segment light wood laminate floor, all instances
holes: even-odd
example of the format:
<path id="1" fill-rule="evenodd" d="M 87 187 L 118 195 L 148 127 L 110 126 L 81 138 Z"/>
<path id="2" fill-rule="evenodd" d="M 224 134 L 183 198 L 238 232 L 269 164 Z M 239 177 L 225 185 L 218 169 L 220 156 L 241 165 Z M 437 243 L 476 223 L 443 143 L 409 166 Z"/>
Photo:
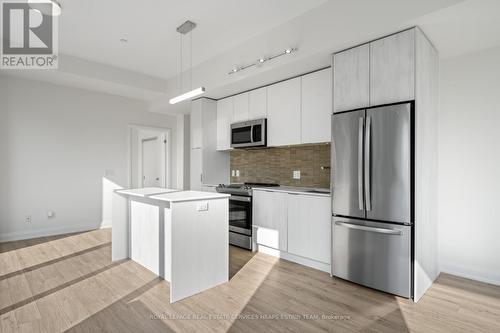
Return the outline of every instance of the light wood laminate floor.
<path id="1" fill-rule="evenodd" d="M 110 229 L 0 244 L 0 332 L 22 331 L 27 332 L 97 332 L 101 331 L 118 332 L 310 332 L 318 331 L 345 332 L 500 332 L 500 287 L 485 284 L 443 274 L 418 304 L 338 279 L 332 279 L 328 274 L 263 254 L 256 254 L 232 247 L 230 251 L 230 282 L 173 304 L 169 304 L 169 284 L 132 261 L 111 262 Z"/>

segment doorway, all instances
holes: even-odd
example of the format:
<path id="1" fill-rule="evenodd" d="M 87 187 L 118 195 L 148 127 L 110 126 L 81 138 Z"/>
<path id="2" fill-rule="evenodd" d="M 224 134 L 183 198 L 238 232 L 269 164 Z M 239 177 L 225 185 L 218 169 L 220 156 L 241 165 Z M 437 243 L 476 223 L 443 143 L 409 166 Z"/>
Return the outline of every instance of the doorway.
<path id="1" fill-rule="evenodd" d="M 170 166 L 171 162 L 170 157 L 170 130 L 166 129 L 138 126 L 131 126 L 130 131 L 130 175 L 129 182 L 130 186 L 135 188 L 146 187 L 154 187 L 171 188 L 171 183 Z"/>
<path id="2" fill-rule="evenodd" d="M 142 155 L 142 169 L 141 167 L 142 172 L 141 176 L 142 180 L 142 187 L 161 187 L 162 185 L 160 181 L 162 171 L 161 168 L 161 152 L 162 144 L 160 136 L 156 136 L 151 138 L 145 138 L 141 139 Z"/>

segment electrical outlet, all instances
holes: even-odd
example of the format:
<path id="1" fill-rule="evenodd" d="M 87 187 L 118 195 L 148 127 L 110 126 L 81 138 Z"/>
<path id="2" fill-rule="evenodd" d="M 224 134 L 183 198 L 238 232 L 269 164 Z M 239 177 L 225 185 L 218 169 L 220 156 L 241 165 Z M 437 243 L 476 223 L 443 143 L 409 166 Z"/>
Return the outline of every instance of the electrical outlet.
<path id="1" fill-rule="evenodd" d="M 32 221 L 32 216 L 30 215 L 26 215 L 25 218 L 25 222 L 27 223 L 31 223 Z"/>
<path id="2" fill-rule="evenodd" d="M 199 202 L 201 203 L 197 203 L 197 211 L 208 211 L 208 202 Z"/>
<path id="3" fill-rule="evenodd" d="M 231 176 L 234 177 L 236 176 L 236 174 L 235 170 L 232 170 L 231 172 Z"/>
<path id="4" fill-rule="evenodd" d="M 238 170 L 236 170 L 236 177 L 240 177 L 240 171 Z"/>
<path id="5" fill-rule="evenodd" d="M 293 171 L 293 179 L 300 180 L 301 176 L 300 170 L 297 170 Z"/>

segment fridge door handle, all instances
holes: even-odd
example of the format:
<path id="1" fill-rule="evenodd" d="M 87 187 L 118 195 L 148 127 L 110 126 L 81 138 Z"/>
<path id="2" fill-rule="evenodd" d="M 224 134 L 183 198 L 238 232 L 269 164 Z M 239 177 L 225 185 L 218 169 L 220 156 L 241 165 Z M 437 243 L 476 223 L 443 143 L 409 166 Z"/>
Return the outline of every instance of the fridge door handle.
<path id="1" fill-rule="evenodd" d="M 364 121 L 363 117 L 359 117 L 358 138 L 358 194 L 359 210 L 364 210 L 364 206 L 363 185 L 363 137 L 364 125 Z"/>
<path id="2" fill-rule="evenodd" d="M 391 235 L 401 235 L 402 231 L 398 229 L 392 229 L 378 228 L 360 225 L 342 222 L 337 221 L 336 223 L 335 221 L 335 225 L 348 228 L 349 229 L 353 229 L 372 232 Z"/>
<path id="3" fill-rule="evenodd" d="M 364 161 L 365 193 L 365 198 L 366 202 L 365 204 L 367 212 L 372 210 L 371 202 L 371 146 L 371 117 L 367 116 L 366 118 L 365 135 L 365 145 L 364 149 L 365 155 Z"/>

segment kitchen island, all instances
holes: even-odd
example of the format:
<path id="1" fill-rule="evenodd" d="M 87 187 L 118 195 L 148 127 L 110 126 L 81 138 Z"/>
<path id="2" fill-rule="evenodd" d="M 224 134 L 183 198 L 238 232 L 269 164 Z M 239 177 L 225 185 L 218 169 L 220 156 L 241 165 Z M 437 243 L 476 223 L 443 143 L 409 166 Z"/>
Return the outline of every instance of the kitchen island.
<path id="1" fill-rule="evenodd" d="M 142 188 L 138 189 L 117 190 L 113 195 L 112 238 L 112 261 L 130 258 L 166 280 L 170 282 L 170 303 L 174 302 L 228 281 L 228 264 L 229 248 L 228 233 L 229 195 L 225 194 L 155 188 Z"/>

